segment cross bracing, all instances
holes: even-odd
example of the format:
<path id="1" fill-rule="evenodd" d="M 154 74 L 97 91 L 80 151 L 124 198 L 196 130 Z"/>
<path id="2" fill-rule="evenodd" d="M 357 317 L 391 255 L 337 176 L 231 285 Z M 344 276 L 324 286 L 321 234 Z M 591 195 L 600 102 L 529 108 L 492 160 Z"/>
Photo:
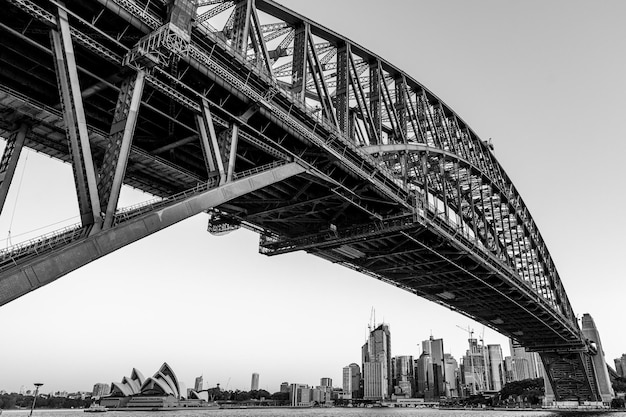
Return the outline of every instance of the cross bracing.
<path id="1" fill-rule="evenodd" d="M 491 150 L 454 111 L 418 81 L 360 45 L 270 0 L 206 1 L 192 1 L 116 0 L 65 1 L 47 0 L 0 0 L 6 12 L 0 19 L 2 33 L 0 79 L 0 132 L 3 137 L 22 138 L 24 145 L 73 165 L 82 221 L 92 235 L 101 229 L 120 227 L 125 220 L 115 221 L 116 197 L 122 182 L 166 199 L 204 183 L 221 188 L 258 168 L 296 162 L 304 170 L 258 187 L 250 184 L 249 191 L 219 204 L 219 223 L 248 227 L 261 233 L 261 252 L 273 255 L 301 249 L 390 283 L 472 317 L 537 350 L 556 346 L 584 351 L 587 347 L 548 249 L 523 200 Z"/>

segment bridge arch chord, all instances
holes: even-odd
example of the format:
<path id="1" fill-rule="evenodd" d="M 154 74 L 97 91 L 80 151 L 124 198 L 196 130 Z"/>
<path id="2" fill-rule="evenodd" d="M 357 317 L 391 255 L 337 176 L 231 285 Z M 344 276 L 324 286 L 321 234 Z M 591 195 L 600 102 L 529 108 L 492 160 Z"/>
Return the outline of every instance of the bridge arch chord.
<path id="1" fill-rule="evenodd" d="M 380 162 L 400 180 L 405 188 L 419 191 L 426 198 L 425 207 L 432 206 L 451 220 L 457 220 L 460 227 L 490 250 L 517 275 L 519 281 L 531 287 L 532 291 L 541 297 L 569 328 L 577 328 L 576 319 L 551 257 L 531 215 L 513 184 L 490 150 L 490 145 L 479 139 L 466 123 L 441 100 L 417 81 L 380 57 L 340 35 L 321 26 L 271 1 L 257 0 L 255 6 L 261 18 L 269 21 L 266 48 L 272 58 L 275 78 L 278 84 L 289 91 L 331 125 L 337 125 L 342 135 L 370 154 L 378 154 Z M 252 42 L 247 53 L 248 59 L 253 59 Z M 221 33 L 228 33 L 228 20 Z M 393 161 L 388 158 L 391 153 L 395 155 Z M 220 27 L 217 21 L 212 27 Z"/>
<path id="2" fill-rule="evenodd" d="M 383 164 L 401 175 L 420 192 L 426 212 L 435 213 L 458 225 L 462 232 L 481 242 L 484 247 L 490 249 L 503 261 L 512 266 L 515 274 L 541 296 L 557 311 L 569 319 L 573 319 L 573 313 L 559 279 L 552 282 L 553 276 L 538 254 L 528 235 L 524 233 L 524 225 L 508 198 L 509 193 L 504 192 L 499 186 L 491 181 L 491 177 L 480 168 L 457 154 L 422 144 L 409 143 L 405 144 L 373 145 L 363 148 L 367 153 L 378 155 Z"/>

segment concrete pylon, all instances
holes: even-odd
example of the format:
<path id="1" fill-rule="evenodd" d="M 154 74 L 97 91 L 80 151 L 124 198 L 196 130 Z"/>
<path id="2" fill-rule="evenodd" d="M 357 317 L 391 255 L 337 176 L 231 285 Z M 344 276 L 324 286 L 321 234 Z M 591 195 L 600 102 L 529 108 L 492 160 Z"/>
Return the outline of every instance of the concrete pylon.
<path id="1" fill-rule="evenodd" d="M 592 317 L 588 314 L 584 314 L 582 318 L 582 332 L 585 338 L 594 343 L 597 348 L 597 354 L 592 356 L 592 362 L 593 362 L 598 389 L 603 402 L 610 402 L 615 396 L 610 379 L 602 346 L 598 330 Z"/>

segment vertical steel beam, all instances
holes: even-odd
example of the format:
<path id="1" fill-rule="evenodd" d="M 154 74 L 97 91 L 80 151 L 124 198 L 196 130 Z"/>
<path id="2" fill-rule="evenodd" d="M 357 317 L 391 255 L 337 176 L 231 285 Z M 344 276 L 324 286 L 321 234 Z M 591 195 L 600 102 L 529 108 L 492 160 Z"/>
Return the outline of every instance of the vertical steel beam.
<path id="1" fill-rule="evenodd" d="M 428 154 L 424 153 L 421 158 L 421 167 L 423 178 L 424 199 L 425 203 L 425 213 L 428 214 L 429 204 L 429 197 L 428 199 L 429 191 L 429 187 L 428 180 L 429 182 L 428 161 Z"/>
<path id="2" fill-rule="evenodd" d="M 336 78 L 337 82 L 336 93 L 336 105 L 337 117 L 340 130 L 345 134 L 348 134 L 349 130 L 349 85 L 350 69 L 349 64 L 350 44 L 345 43 L 338 47 L 337 56 L 337 73 Z"/>
<path id="3" fill-rule="evenodd" d="M 407 116 L 407 107 L 406 80 L 404 76 L 401 76 L 395 79 L 395 110 L 397 117 L 398 129 L 402 137 L 404 143 L 408 142 L 407 141 L 407 129 L 408 125 Z"/>
<path id="4" fill-rule="evenodd" d="M 124 82 L 118 98 L 113 121 L 109 135 L 109 142 L 106 149 L 101 171 L 99 186 L 99 191 L 102 209 L 105 213 L 103 228 L 109 228 L 112 224 L 126 170 L 129 155 L 133 138 L 146 75 L 143 71 L 139 71 Z"/>
<path id="5" fill-rule="evenodd" d="M 381 78 L 380 62 L 376 60 L 371 62 L 369 71 L 370 73 L 370 110 L 372 117 L 370 139 L 377 142 L 372 144 L 382 144 L 382 120 L 381 97 L 381 90 L 380 86 Z"/>
<path id="6" fill-rule="evenodd" d="M 204 157 L 208 173 L 213 172 L 216 170 L 219 172 L 220 180 L 220 185 L 226 182 L 226 176 L 224 166 L 219 147 L 218 140 L 215 130 L 211 113 L 208 101 L 206 99 L 202 99 L 201 104 L 201 114 L 197 116 L 197 121 L 200 139 L 203 150 Z"/>
<path id="7" fill-rule="evenodd" d="M 231 182 L 233 179 L 233 177 L 236 161 L 238 142 L 238 136 L 239 127 L 236 123 L 232 125 L 231 141 L 230 152 L 228 166 L 227 178 L 227 182 Z"/>
<path id="8" fill-rule="evenodd" d="M 250 29 L 252 2 L 254 0 L 238 0 L 240 1 L 235 5 L 233 26 L 234 35 L 233 39 L 234 43 L 234 49 L 245 55 L 247 54 Z"/>
<path id="9" fill-rule="evenodd" d="M 51 34 L 58 80 L 65 121 L 72 157 L 81 218 L 83 226 L 93 224 L 97 226 L 94 230 L 98 228 L 102 221 L 96 178 L 81 93 L 67 13 L 64 9 L 58 8 L 58 32 L 52 29 Z"/>
<path id="10" fill-rule="evenodd" d="M 8 193 L 25 140 L 26 136 L 30 130 L 29 126 L 25 124 L 21 124 L 19 128 L 11 134 L 9 136 L 6 140 L 6 145 L 0 163 L 0 213 L 1 213 L 7 197 Z"/>
<path id="11" fill-rule="evenodd" d="M 294 50 L 292 64 L 292 91 L 300 101 L 304 102 L 305 100 L 307 77 L 308 36 L 308 23 L 304 22 L 296 27 L 294 42 Z"/>
<path id="12" fill-rule="evenodd" d="M 474 186 L 471 174 L 467 176 L 469 176 L 469 187 L 470 185 L 469 194 L 469 199 L 470 199 L 472 219 L 471 218 L 475 238 L 479 240 L 477 211 L 476 210 L 474 196 Z"/>
<path id="13" fill-rule="evenodd" d="M 445 161 L 445 155 L 441 155 L 443 156 L 439 160 L 439 172 L 441 184 L 441 193 L 443 200 L 444 209 L 444 213 L 446 221 L 448 221 L 450 217 L 449 216 L 449 210 L 447 190 L 446 182 Z"/>

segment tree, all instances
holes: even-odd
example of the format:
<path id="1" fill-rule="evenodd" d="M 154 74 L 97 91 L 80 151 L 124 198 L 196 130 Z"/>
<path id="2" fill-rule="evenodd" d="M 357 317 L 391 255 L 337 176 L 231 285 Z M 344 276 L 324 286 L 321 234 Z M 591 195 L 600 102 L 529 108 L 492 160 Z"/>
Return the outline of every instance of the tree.
<path id="1" fill-rule="evenodd" d="M 626 378 L 622 377 L 617 377 L 612 383 L 613 388 L 615 392 L 626 392 Z"/>
<path id="2" fill-rule="evenodd" d="M 527 379 L 519 381 L 514 381 L 506 384 L 500 392 L 501 401 L 506 401 L 510 396 L 515 398 L 520 397 L 525 402 L 535 405 L 540 402 L 540 397 L 544 395 L 545 388 L 543 378 L 538 378 L 534 379 Z"/>
<path id="3" fill-rule="evenodd" d="M 272 394 L 271 394 L 270 398 L 273 400 L 280 402 L 282 404 L 288 404 L 290 399 L 290 393 L 288 392 L 276 392 Z"/>

